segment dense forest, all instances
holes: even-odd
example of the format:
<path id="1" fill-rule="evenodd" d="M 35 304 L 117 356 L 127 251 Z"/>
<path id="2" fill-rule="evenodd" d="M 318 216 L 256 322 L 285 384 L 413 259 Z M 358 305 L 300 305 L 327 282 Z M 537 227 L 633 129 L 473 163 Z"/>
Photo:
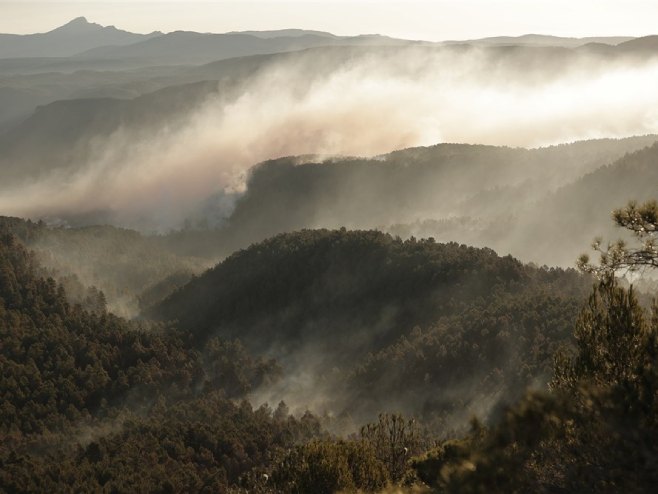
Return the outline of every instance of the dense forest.
<path id="1" fill-rule="evenodd" d="M 0 493 L 148 492 L 481 494 L 654 493 L 658 479 L 658 220 L 656 96 L 658 36 L 565 38 L 535 35 L 454 42 L 411 41 L 378 35 L 343 36 L 301 29 L 215 33 L 182 32 L 137 34 L 78 18 L 50 32 L 0 37 Z"/>
<path id="2" fill-rule="evenodd" d="M 369 159 L 335 158 L 319 161 L 306 157 L 293 157 L 267 161 L 250 170 L 245 192 L 231 200 L 208 201 L 205 214 L 192 217 L 187 228 L 156 237 L 162 247 L 183 256 L 222 258 L 241 248 L 279 233 L 308 228 L 375 228 L 402 237 L 433 238 L 443 242 L 455 241 L 509 253 L 527 262 L 551 265 L 572 266 L 574 260 L 595 235 L 615 235 L 606 212 L 618 206 L 617 196 L 647 200 L 654 194 L 655 170 L 652 165 L 658 153 L 654 135 L 624 139 L 602 139 L 531 149 L 475 145 L 446 144 L 407 149 Z M 557 240 L 561 248 L 554 247 Z"/>
<path id="3" fill-rule="evenodd" d="M 118 315 L 129 317 L 137 315 L 141 308 L 154 304 L 212 264 L 211 260 L 178 255 L 163 248 L 158 241 L 136 231 L 108 226 L 96 226 L 73 228 L 62 225 L 48 225 L 43 222 L 34 222 L 17 218 L 0 217 L 0 232 L 14 235 L 34 253 L 45 276 L 53 276 L 66 287 L 69 298 L 79 302 L 84 300 L 88 286 L 102 291 L 109 310 Z"/>
<path id="4" fill-rule="evenodd" d="M 102 488 L 121 491 L 152 489 L 224 488 L 255 467 L 265 465 L 272 454 L 299 441 L 319 435 L 319 422 L 309 414 L 298 420 L 286 414 L 284 406 L 275 413 L 265 407 L 254 411 L 248 403 L 233 402 L 252 388 L 277 379 L 281 371 L 275 362 L 251 356 L 238 341 L 211 339 L 201 348 L 192 345 L 188 334 L 163 325 L 131 323 L 106 312 L 103 306 L 92 312 L 70 303 L 62 286 L 53 279 L 40 277 L 34 254 L 26 250 L 15 237 L 3 234 L 0 244 L 0 329 L 2 333 L 2 387 L 0 485 L 6 491 L 19 492 L 75 490 L 92 491 Z M 151 449 L 153 456 L 143 457 L 141 451 Z"/>
<path id="5" fill-rule="evenodd" d="M 463 404 L 508 399 L 526 385 L 547 379 L 552 353 L 559 344 L 568 341 L 571 325 L 591 283 L 573 270 L 538 268 L 522 264 L 511 257 L 500 257 L 492 251 L 455 244 L 438 244 L 431 239 L 403 241 L 377 231 L 307 230 L 292 234 L 283 234 L 238 252 L 177 291 L 147 313 L 162 320 L 175 320 L 190 330 L 200 344 L 209 337 L 240 338 L 252 351 L 276 357 L 293 377 L 278 386 L 286 396 L 301 394 L 314 402 L 324 403 L 330 413 L 349 413 L 353 420 L 368 417 L 383 409 L 435 416 L 443 422 Z M 446 392 L 446 397 L 433 395 L 437 385 Z M 294 383 L 294 376 L 305 375 L 302 383 Z M 459 424 L 468 418 L 454 419 Z"/>
<path id="6" fill-rule="evenodd" d="M 654 422 L 656 318 L 647 313 L 646 300 L 611 278 L 601 278 L 587 300 L 593 280 L 575 271 L 526 265 L 488 250 L 416 239 L 404 241 L 376 231 L 312 230 L 280 235 L 236 253 L 147 310 L 140 320 L 129 321 L 107 312 L 102 291 L 90 290 L 85 305 L 71 298 L 23 242 L 42 226 L 6 218 L 0 246 L 0 312 L 2 347 L 0 483 L 6 491 L 135 491 L 333 492 L 343 490 L 379 491 L 391 483 L 448 492 L 642 491 L 655 480 Z M 655 204 L 616 215 L 620 223 L 635 224 L 629 214 L 655 222 Z M 616 245 L 618 265 L 631 262 L 635 253 Z M 295 375 L 310 378 L 310 386 L 294 388 Z"/>

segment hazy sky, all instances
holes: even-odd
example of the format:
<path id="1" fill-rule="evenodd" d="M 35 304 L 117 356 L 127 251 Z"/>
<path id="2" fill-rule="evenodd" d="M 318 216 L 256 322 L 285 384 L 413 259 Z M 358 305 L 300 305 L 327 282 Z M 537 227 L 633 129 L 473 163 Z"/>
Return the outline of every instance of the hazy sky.
<path id="1" fill-rule="evenodd" d="M 187 30 L 206 32 L 277 29 L 294 27 L 329 31 L 338 34 L 378 33 L 404 38 L 436 40 L 473 38 L 505 34 L 512 35 L 535 33 L 570 36 L 617 35 L 644 35 L 658 33 L 658 0 L 438 0 L 434 1 L 312 0 L 209 1 L 191 2 L 152 0 L 137 2 L 122 0 L 111 2 L 92 0 L 73 2 L 50 0 L 38 2 L 0 0 L 0 32 L 11 33 L 46 32 L 77 16 L 85 16 L 91 21 L 136 32 Z"/>

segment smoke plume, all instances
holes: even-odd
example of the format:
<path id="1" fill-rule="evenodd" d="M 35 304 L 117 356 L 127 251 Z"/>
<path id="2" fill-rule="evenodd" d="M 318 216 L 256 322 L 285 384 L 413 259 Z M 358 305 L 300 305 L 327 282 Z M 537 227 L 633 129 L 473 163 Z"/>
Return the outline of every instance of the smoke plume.
<path id="1" fill-rule="evenodd" d="M 238 92 L 229 96 L 221 92 L 209 98 L 180 125 L 165 126 L 146 138 L 136 138 L 133 129 L 123 127 L 99 139 L 92 158 L 78 165 L 75 172 L 55 171 L 22 187 L 0 188 L 0 210 L 4 214 L 37 217 L 108 211 L 116 224 L 161 229 L 176 227 L 207 197 L 219 191 L 241 192 L 250 166 L 270 158 L 293 155 L 377 155 L 397 149 L 446 142 L 478 143 L 530 147 L 589 138 L 617 137 L 658 132 L 658 62 L 607 60 L 601 57 L 571 54 L 556 62 L 554 55 L 543 65 L 526 53 L 506 54 L 481 49 L 464 51 L 416 48 L 377 51 L 332 62 L 331 70 L 313 73 L 312 54 L 304 54 L 267 67 L 243 82 Z"/>

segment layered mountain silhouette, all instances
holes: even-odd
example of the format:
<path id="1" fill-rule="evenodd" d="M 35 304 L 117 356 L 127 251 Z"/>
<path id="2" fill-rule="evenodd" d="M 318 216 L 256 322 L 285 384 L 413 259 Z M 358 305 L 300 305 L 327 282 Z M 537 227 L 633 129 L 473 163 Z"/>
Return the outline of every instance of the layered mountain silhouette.
<path id="1" fill-rule="evenodd" d="M 433 237 L 441 241 L 453 240 L 473 245 L 486 246 L 540 263 L 570 265 L 596 235 L 604 233 L 611 239 L 617 234 L 610 228 L 609 211 L 624 204 L 625 198 L 647 199 L 657 193 L 653 161 L 658 157 L 657 135 L 619 140 L 596 140 L 532 150 L 449 144 L 399 151 L 374 160 L 330 160 L 323 163 L 298 164 L 293 160 L 272 160 L 253 170 L 245 194 L 238 200 L 221 237 L 226 253 L 277 233 L 315 227 L 381 228 L 402 236 Z M 562 248 L 554 249 L 557 241 Z"/>
<path id="2" fill-rule="evenodd" d="M 79 17 L 60 27 L 46 33 L 24 35 L 0 34 L 0 59 L 64 57 L 78 56 L 84 60 L 109 59 L 139 59 L 151 63 L 178 64 L 205 63 L 219 59 L 251 55 L 296 50 L 317 46 L 336 45 L 391 45 L 407 44 L 412 42 L 376 35 L 365 35 L 352 37 L 336 36 L 326 32 L 289 29 L 273 31 L 249 31 L 220 34 L 179 31 L 168 33 L 155 32 L 148 34 L 138 34 L 120 30 L 113 26 L 103 26 L 88 21 L 83 17 Z"/>
<path id="3" fill-rule="evenodd" d="M 395 46 L 413 44 L 413 42 L 376 35 L 372 36 L 341 37 L 312 34 L 270 35 L 265 37 L 250 34 L 238 33 L 216 34 L 177 31 L 126 46 L 109 46 L 96 48 L 80 54 L 79 58 L 104 59 L 116 59 L 137 58 L 152 64 L 193 64 L 206 63 L 216 60 L 254 55 L 292 51 L 321 46 L 365 45 L 370 46 Z"/>
<path id="4" fill-rule="evenodd" d="M 219 34 L 178 31 L 167 33 L 155 32 L 147 34 L 138 34 L 90 22 L 85 17 L 79 17 L 60 27 L 48 32 L 28 35 L 0 34 L 0 59 L 67 57 L 75 57 L 73 64 L 89 64 L 94 61 L 140 60 L 144 63 L 161 64 L 183 64 L 204 63 L 227 58 L 295 50 L 320 46 L 352 46 L 451 45 L 456 44 L 485 47 L 503 46 L 576 48 L 591 45 L 619 46 L 623 51 L 652 49 L 657 45 L 654 37 L 635 38 L 626 36 L 574 38 L 532 34 L 515 37 L 494 37 L 463 41 L 449 41 L 438 43 L 398 39 L 380 35 L 338 36 L 327 32 L 298 29 L 286 29 L 267 31 L 244 31 Z"/>
<path id="5" fill-rule="evenodd" d="M 658 44 L 655 37 L 634 38 L 614 37 L 566 38 L 533 34 L 517 37 L 500 37 L 438 43 L 397 39 L 379 35 L 337 36 L 327 32 L 298 29 L 232 32 L 221 34 L 180 31 L 165 33 L 138 34 L 90 22 L 82 16 L 49 32 L 28 35 L 0 34 L 0 72 L 4 76 L 0 84 L 0 132 L 19 123 L 30 115 L 36 107 L 61 99 L 110 97 L 130 99 L 167 86 L 218 78 L 227 71 L 225 66 L 218 72 L 212 64 L 229 59 L 282 54 L 312 49 L 323 50 L 347 50 L 340 55 L 347 58 L 354 49 L 370 50 L 418 47 L 450 53 L 470 52 L 485 49 L 492 64 L 483 70 L 497 70 L 498 64 L 530 68 L 537 64 L 549 71 L 560 71 L 565 64 L 578 62 L 580 55 L 592 55 L 605 60 L 637 56 L 645 58 L 651 56 Z M 251 65 L 269 62 L 264 59 L 231 63 L 233 71 L 237 65 Z"/>
<path id="6" fill-rule="evenodd" d="M 466 41 L 448 41 L 447 44 L 460 43 L 467 43 L 472 45 L 491 46 L 550 46 L 557 47 L 574 48 L 592 43 L 604 44 L 614 46 L 634 39 L 636 38 L 623 36 L 611 37 L 585 37 L 581 38 L 571 37 L 564 37 L 535 34 L 528 34 L 520 36 L 507 36 L 491 37 Z"/>
<path id="7" fill-rule="evenodd" d="M 45 177 L 61 176 L 67 179 L 85 171 L 111 137 L 120 131 L 122 159 L 111 164 L 113 173 L 133 168 L 132 150 L 167 129 L 181 127 L 210 97 L 229 102 L 239 100 L 246 83 L 281 67 L 292 68 L 301 93 L 337 73 L 365 61 L 392 72 L 391 60 L 409 55 L 452 61 L 471 55 L 478 65 L 465 65 L 466 74 L 505 74 L 531 87 L 567 70 L 579 70 L 583 63 L 605 68 L 622 61 L 649 63 L 658 37 L 564 38 L 536 35 L 440 43 L 413 42 L 372 35 L 347 37 L 309 30 L 246 31 L 221 34 L 186 32 L 135 34 L 77 19 L 46 34 L 0 37 L 0 68 L 5 76 L 0 84 L 0 179 L 4 188 L 35 183 Z M 450 144 L 409 149 L 369 159 L 306 157 L 274 160 L 251 169 L 243 195 L 228 212 L 211 211 L 214 203 L 225 205 L 227 196 L 198 198 L 205 204 L 200 223 L 215 217 L 226 219 L 221 228 L 203 240 L 203 249 L 184 241 L 176 246 L 200 255 L 222 256 L 271 235 L 300 228 L 325 227 L 383 228 L 402 236 L 430 236 L 496 248 L 538 262 L 572 263 L 574 250 L 557 255 L 541 242 L 548 227 L 528 237 L 533 207 L 556 211 L 551 220 L 556 225 L 569 216 L 564 204 L 578 205 L 578 197 L 590 197 L 576 187 L 598 169 L 654 143 L 655 135 L 622 140 L 597 140 L 535 150 Z M 572 249 L 586 244 L 596 228 L 607 223 L 606 212 L 589 228 L 574 220 Z M 113 220 L 109 210 L 90 210 L 66 215 L 66 219 L 77 224 Z M 561 186 L 574 191 L 556 200 L 553 196 Z M 641 186 L 651 183 L 645 170 L 638 174 Z M 605 208 L 612 209 L 612 193 L 605 194 Z"/>
<path id="8" fill-rule="evenodd" d="M 159 32 L 143 35 L 120 30 L 113 26 L 102 26 L 98 24 L 89 22 L 83 17 L 78 17 L 68 23 L 49 32 L 28 35 L 0 34 L 0 58 L 43 57 L 65 57 L 74 55 L 86 50 L 102 46 L 115 45 L 113 46 L 127 45 L 160 35 Z"/>

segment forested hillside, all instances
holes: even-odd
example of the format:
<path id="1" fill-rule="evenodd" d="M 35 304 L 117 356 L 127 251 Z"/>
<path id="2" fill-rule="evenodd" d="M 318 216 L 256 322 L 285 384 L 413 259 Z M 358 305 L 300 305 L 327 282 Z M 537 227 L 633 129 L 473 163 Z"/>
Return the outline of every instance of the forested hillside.
<path id="1" fill-rule="evenodd" d="M 3 486 L 19 492 L 65 488 L 130 490 L 141 485 L 145 489 L 231 489 L 333 492 L 337 489 L 377 490 L 390 482 L 425 482 L 442 492 L 506 492 L 536 488 L 549 493 L 555 486 L 576 489 L 608 483 L 641 493 L 652 477 L 642 458 L 653 458 L 653 327 L 633 294 L 615 284 L 598 286 L 575 326 L 575 357 L 558 348 L 570 342 L 570 333 L 590 281 L 573 271 L 532 267 L 485 249 L 415 240 L 403 241 L 382 233 L 320 230 L 278 236 L 237 253 L 172 295 L 152 312 L 178 319 L 174 326 L 151 322 L 131 323 L 107 313 L 101 302 L 91 311 L 71 303 L 62 285 L 40 276 L 44 271 L 17 238 L 4 233 L 0 245 L 0 321 L 3 341 L 0 470 Z M 302 372 L 313 377 L 314 391 L 345 408 L 341 416 L 319 418 L 300 411 L 295 419 L 282 401 L 277 409 L 227 401 L 226 397 L 276 398 L 293 397 L 290 377 Z M 355 428 L 369 416 L 373 422 L 348 441 L 339 441 L 321 429 Z M 437 439 L 462 436 L 464 422 L 473 416 L 488 420 L 491 429 L 477 425 L 466 439 L 435 443 Z M 251 356 L 231 335 L 243 336 L 248 347 L 278 354 L 280 363 Z M 322 400 L 304 388 L 295 398 L 308 406 L 322 407 Z M 421 419 L 417 424 L 392 413 L 374 418 L 375 413 L 398 410 Z M 16 229 L 27 239 L 35 225 L 14 221 Z M 621 473 L 638 464 L 635 484 Z M 537 390 L 508 408 L 530 386 Z M 295 349 L 303 345 L 306 369 Z M 501 465 L 515 476 L 496 474 Z M 552 394 L 541 390 L 550 379 Z M 322 352 L 308 352 L 314 343 Z M 356 346 L 340 345 L 349 338 Z M 391 450 L 385 437 L 394 437 Z"/>
<path id="2" fill-rule="evenodd" d="M 650 311 L 642 307 L 633 288 L 622 288 L 615 275 L 621 271 L 656 266 L 655 236 L 658 214 L 658 205 L 655 200 L 639 206 L 635 203 L 614 212 L 615 223 L 636 233 L 635 243 L 616 243 L 604 251 L 600 261 L 590 264 L 586 258 L 580 259 L 583 269 L 597 273 L 599 278 L 574 327 L 576 346 L 572 351 L 559 350 L 555 355 L 554 376 L 550 384 L 550 393 L 529 393 L 515 405 L 509 408 L 500 422 L 488 431 L 475 422 L 468 438 L 444 442 L 424 456 L 414 460 L 414 467 L 421 478 L 439 492 L 651 492 L 656 481 L 657 438 L 656 401 L 658 395 L 657 334 L 656 301 Z"/>
<path id="3" fill-rule="evenodd" d="M 239 398 L 262 383 L 275 381 L 281 373 L 274 362 L 250 356 L 238 342 L 210 339 L 202 348 L 191 345 L 185 332 L 159 325 L 130 323 L 103 310 L 90 312 L 68 302 L 65 290 L 52 279 L 41 279 L 35 257 L 14 238 L 5 234 L 0 239 L 0 334 L 2 341 L 0 407 L 0 486 L 10 492 L 113 489 L 125 492 L 139 487 L 177 490 L 191 486 L 224 489 L 252 468 L 267 464 L 275 452 L 319 433 L 319 424 L 310 414 L 298 421 L 281 410 L 274 418 L 270 409 L 253 410 L 249 404 L 236 405 L 226 398 Z"/>
<path id="4" fill-rule="evenodd" d="M 0 26 L 39 31 L 81 7 L 146 35 L 89 22 L 83 16 L 49 32 L 0 34 L 0 493 L 455 494 L 653 494 L 658 484 L 658 298 L 658 36 L 642 36 L 658 23 L 658 10 L 639 0 L 617 5 L 552 5 L 550 1 L 450 2 L 205 2 L 193 5 L 175 2 L 40 2 L 0 2 Z M 617 36 L 561 37 L 552 33 L 597 34 Z"/>
<path id="5" fill-rule="evenodd" d="M 281 399 L 301 408 L 309 405 L 294 396 L 301 393 L 329 413 L 349 412 L 357 421 L 367 420 L 384 409 L 432 417 L 436 424 L 462 426 L 471 412 L 451 416 L 465 406 L 486 415 L 498 402 L 508 400 L 529 385 L 541 385 L 549 378 L 552 354 L 559 344 L 568 342 L 570 329 L 590 282 L 574 271 L 526 266 L 511 257 L 500 257 L 488 249 L 478 249 L 456 244 L 438 244 L 431 239 L 403 241 L 377 231 L 307 230 L 292 234 L 283 234 L 235 253 L 210 271 L 185 285 L 146 314 L 165 320 L 174 320 L 191 331 L 200 344 L 210 337 L 239 338 L 253 351 L 275 356 L 289 376 L 278 385 L 255 394 L 257 398 L 276 402 Z M 294 376 L 306 375 L 299 383 Z M 435 394 L 437 386 L 445 393 Z"/>
<path id="6" fill-rule="evenodd" d="M 161 239 L 166 248 L 188 255 L 228 254 L 251 243 L 282 232 L 306 228 L 330 227 L 379 228 L 404 237 L 433 237 L 440 241 L 456 241 L 510 253 L 524 260 L 541 264 L 570 266 L 592 237 L 609 230 L 608 214 L 619 202 L 633 198 L 634 189 L 642 200 L 653 183 L 651 161 L 656 153 L 656 135 L 617 140 L 595 140 L 535 149 L 447 144 L 398 151 L 373 159 L 331 159 L 316 163 L 306 163 L 307 159 L 290 158 L 268 161 L 252 169 L 244 193 L 219 229 L 175 232 Z M 555 249 L 555 238 L 560 238 L 561 249 Z M 625 173 L 630 166 L 634 172 Z M 621 183 L 623 190 L 615 191 Z"/>
<path id="7" fill-rule="evenodd" d="M 636 152 L 628 154 L 616 161 L 587 174 L 572 184 L 566 185 L 537 203 L 536 208 L 520 216 L 519 224 L 515 229 L 517 235 L 522 234 L 531 241 L 531 248 L 535 250 L 538 256 L 550 262 L 558 259 L 558 255 L 552 252 L 551 239 L 558 240 L 562 248 L 573 252 L 578 246 L 587 245 L 587 241 L 597 236 L 615 238 L 621 234 L 609 221 L 608 212 L 618 207 L 621 199 L 622 203 L 629 200 L 645 201 L 658 196 L 658 145 L 656 144 Z"/>
<path id="8" fill-rule="evenodd" d="M 0 234 L 14 235 L 33 251 L 45 275 L 53 277 L 66 287 L 69 298 L 76 302 L 83 302 L 90 288 L 102 291 L 108 309 L 114 313 L 128 317 L 137 315 L 141 306 L 148 306 L 160 300 L 208 266 L 209 260 L 178 256 L 161 248 L 155 241 L 135 231 L 107 226 L 72 228 L 46 225 L 42 222 L 34 222 L 17 218 L 0 217 Z"/>
<path id="9" fill-rule="evenodd" d="M 61 285 L 39 276 L 45 272 L 17 238 L 4 234 L 2 247 L 3 375 L 4 479 L 19 490 L 56 488 L 65 468 L 80 487 L 136 485 L 138 470 L 158 467 L 165 458 L 172 466 L 161 479 L 164 485 L 227 485 L 248 482 L 250 468 L 270 469 L 271 455 L 287 444 L 302 443 L 320 433 L 321 423 L 308 414 L 302 419 L 283 419 L 288 409 L 284 404 L 278 412 L 233 406 L 222 397 L 250 396 L 257 406 L 265 399 L 272 405 L 288 398 L 300 417 L 306 407 L 344 415 L 321 422 L 333 431 L 354 430 L 383 411 L 403 411 L 423 418 L 423 424 L 439 435 L 461 429 L 472 413 L 487 417 L 497 404 L 514 399 L 529 385 L 536 386 L 550 378 L 550 355 L 560 342 L 568 341 L 568 330 L 589 282 L 574 272 L 533 268 L 488 250 L 417 240 L 403 242 L 379 232 L 324 231 L 283 235 L 241 251 L 170 297 L 152 312 L 178 321 L 174 327 L 149 322 L 131 323 L 107 313 L 101 301 L 92 312 L 72 303 Z M 234 441 L 256 440 L 260 445 L 241 460 L 222 442 L 209 444 L 194 453 L 174 453 L 176 440 L 198 449 L 200 434 L 215 438 L 224 423 L 258 420 L 261 432 L 238 433 Z M 300 371 L 312 379 L 313 388 L 305 388 L 307 402 L 293 394 L 295 377 Z M 88 436 L 83 450 L 57 444 L 60 434 Z M 254 351 L 278 356 L 280 364 L 250 356 L 233 337 L 238 336 Z M 13 220 L 14 230 L 27 239 L 38 231 L 39 225 Z M 162 451 L 150 459 L 130 460 L 133 447 Z M 210 419 L 215 427 L 187 439 L 189 431 Z M 116 471 L 118 461 L 134 461 L 134 470 Z M 56 475 L 51 461 L 63 453 L 65 459 Z M 215 466 L 202 473 L 198 470 L 203 460 Z M 147 477 L 142 485 L 151 485 L 157 477 Z M 252 456 L 266 448 L 268 457 Z M 391 475 L 382 473 L 380 485 Z M 446 392 L 436 396 L 437 385 Z"/>

